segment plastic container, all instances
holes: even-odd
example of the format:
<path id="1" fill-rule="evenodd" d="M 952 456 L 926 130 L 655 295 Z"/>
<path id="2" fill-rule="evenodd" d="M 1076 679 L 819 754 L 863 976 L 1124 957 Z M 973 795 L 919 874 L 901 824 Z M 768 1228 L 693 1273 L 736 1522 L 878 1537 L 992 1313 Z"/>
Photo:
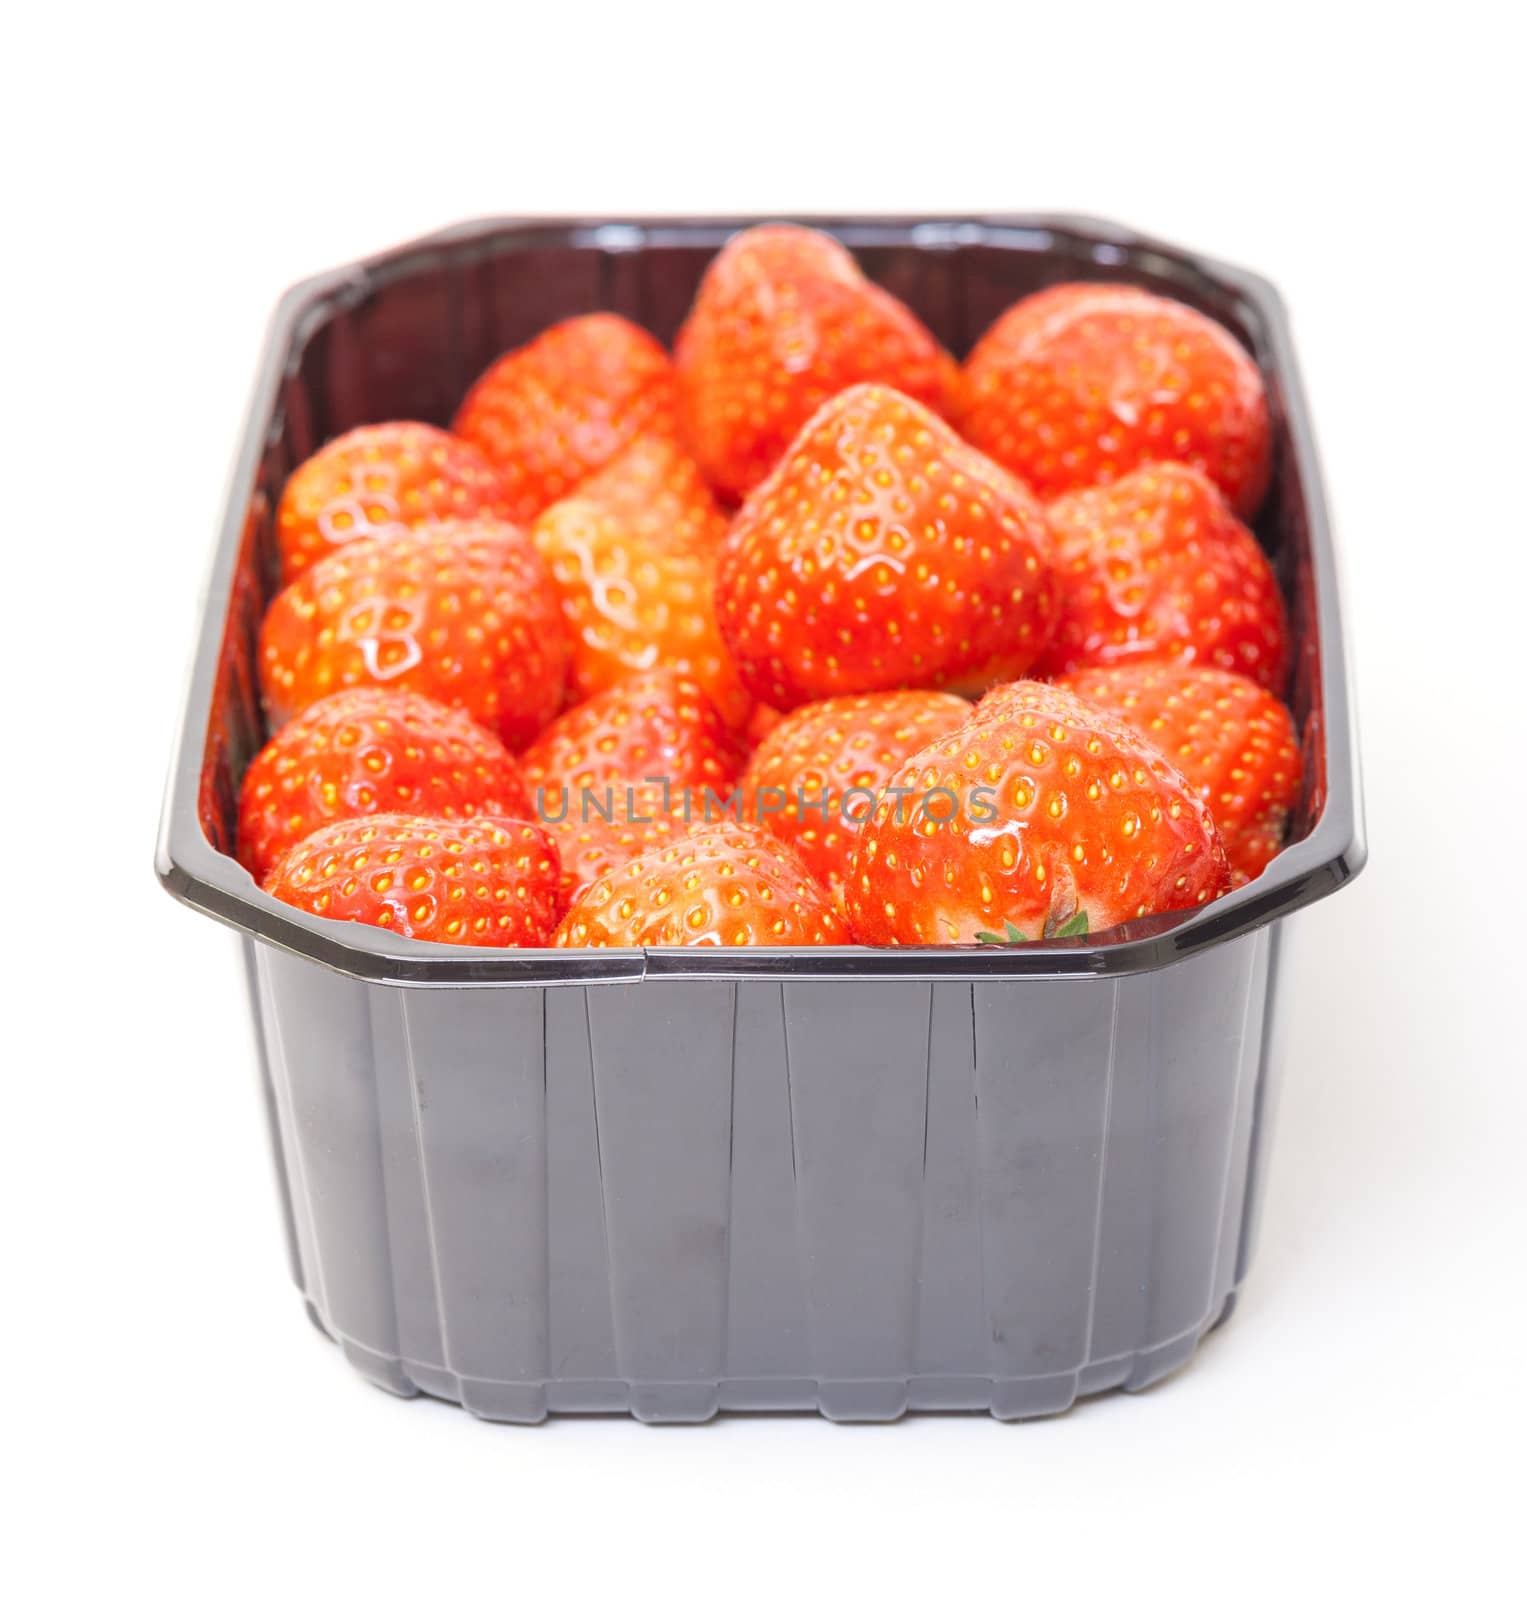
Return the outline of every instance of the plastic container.
<path id="1" fill-rule="evenodd" d="M 252 649 L 275 569 L 270 513 L 290 469 L 334 433 L 394 416 L 443 422 L 488 360 L 566 314 L 610 307 L 671 338 L 713 251 L 744 220 L 476 222 L 296 286 L 276 311 L 232 481 L 159 842 L 158 869 L 170 892 L 242 933 L 294 1271 L 314 1318 L 365 1375 L 398 1395 L 437 1394 L 487 1418 L 533 1422 L 551 1412 L 627 1412 L 647 1420 L 700 1419 L 727 1410 L 817 1410 L 831 1418 L 890 1419 L 911 1407 L 1038 1417 L 1101 1389 L 1141 1387 L 1179 1367 L 1230 1308 L 1247 1264 L 1265 1161 L 1281 918 L 1342 885 L 1362 864 L 1361 805 L 1331 534 L 1282 304 L 1264 280 L 1089 220 L 1019 217 L 982 219 L 821 219 L 958 354 L 1017 296 L 1064 278 L 1120 279 L 1169 293 L 1220 319 L 1251 348 L 1267 379 L 1276 436 L 1275 486 L 1256 528 L 1284 582 L 1299 645 L 1292 690 L 1310 772 L 1289 847 L 1255 883 L 1198 912 L 1021 948 L 563 952 L 457 950 L 307 916 L 264 896 L 229 854 L 238 777 L 263 738 Z"/>

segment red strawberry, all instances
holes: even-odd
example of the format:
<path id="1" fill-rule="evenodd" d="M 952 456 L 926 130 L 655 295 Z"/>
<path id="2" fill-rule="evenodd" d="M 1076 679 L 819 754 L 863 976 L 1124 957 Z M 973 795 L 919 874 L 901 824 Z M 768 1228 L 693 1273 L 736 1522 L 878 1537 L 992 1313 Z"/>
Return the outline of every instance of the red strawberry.
<path id="1" fill-rule="evenodd" d="M 318 916 L 388 928 L 407 937 L 455 945 L 544 946 L 557 926 L 559 865 L 556 848 L 546 831 L 527 822 L 487 817 L 461 823 L 387 813 L 348 818 L 315 831 L 289 851 L 265 882 L 267 891 L 283 902 Z"/>
<path id="2" fill-rule="evenodd" d="M 1123 285 L 1062 285 L 1020 302 L 996 320 L 963 366 L 958 407 L 961 430 L 971 442 L 1027 481 L 1043 498 L 1116 479 L 1148 460 L 1181 460 L 1198 468 L 1218 484 L 1242 516 L 1253 516 L 1265 494 L 1270 470 L 1270 431 L 1263 383 L 1255 363 L 1227 330 L 1186 305 Z"/>
<path id="3" fill-rule="evenodd" d="M 845 890 L 846 911 L 861 941 L 884 944 L 995 943 L 1094 932 L 1137 917 L 1198 906 L 1226 892 L 1230 879 L 1223 846 L 1207 809 L 1193 787 L 1144 738 L 1114 716 L 1051 684 L 1017 683 L 994 693 L 963 728 L 916 753 L 892 779 L 859 837 Z"/>
<path id="4" fill-rule="evenodd" d="M 1280 850 L 1288 814 L 1297 798 L 1304 773 L 1299 738 L 1289 710 L 1270 693 L 1240 675 L 1205 666 L 1168 663 L 1136 663 L 1117 667 L 1085 669 L 1060 681 L 1088 703 L 1103 706 L 1139 731 L 1198 789 L 1220 829 L 1233 875 L 1245 880 L 1254 879 Z"/>
<path id="5" fill-rule="evenodd" d="M 729 797 L 741 763 L 737 744 L 704 693 L 669 667 L 636 674 L 561 715 L 525 753 L 522 768 L 535 796 L 536 815 L 553 831 L 563 856 L 564 888 L 569 893 L 665 834 L 682 832 L 687 795 L 689 818 L 704 819 L 706 788 L 722 801 Z"/>
<path id="6" fill-rule="evenodd" d="M 481 451 L 465 441 L 423 423 L 402 421 L 357 428 L 331 441 L 296 469 L 285 486 L 277 513 L 277 542 L 284 584 L 336 548 L 359 538 L 447 520 L 508 517 L 510 500 L 504 485 Z"/>
<path id="7" fill-rule="evenodd" d="M 784 718 L 786 714 L 778 709 L 760 702 L 755 706 L 752 714 L 743 732 L 744 741 L 750 749 L 756 749 Z"/>
<path id="8" fill-rule="evenodd" d="M 1048 510 L 1054 537 L 1050 555 L 1061 585 L 1060 621 L 1036 671 L 1052 677 L 1081 667 L 1144 659 L 1195 660 L 1240 672 L 1276 692 L 1285 680 L 1292 651 L 1283 598 L 1267 556 L 1209 481 L 1191 467 L 1164 463 L 1140 468 L 1110 487 L 1078 492 L 1055 501 Z"/>
<path id="9" fill-rule="evenodd" d="M 413 689 L 445 704 L 460 706 L 516 749 L 528 743 L 561 705 L 569 646 L 550 574 L 529 536 L 509 523 L 450 523 L 349 544 L 312 567 L 276 597 L 265 616 L 260 639 L 261 683 L 267 714 L 275 728 L 308 705 L 341 688 L 369 684 Z"/>
<path id="10" fill-rule="evenodd" d="M 786 709 L 816 698 L 903 687 L 936 687 L 971 692 L 1026 671 L 1049 638 L 1054 616 L 1054 580 L 1042 556 L 1047 536 L 1042 515 L 1026 489 L 967 445 L 925 407 L 882 385 L 860 385 L 830 399 L 802 430 L 772 475 L 750 496 L 732 524 L 718 566 L 719 618 L 745 684 L 758 697 Z"/>
<path id="11" fill-rule="evenodd" d="M 239 801 L 238 858 L 258 882 L 293 844 L 324 825 L 346 817 L 384 812 L 459 820 L 481 815 L 530 817 L 531 800 L 516 763 L 499 740 L 464 713 L 405 690 L 357 687 L 316 702 L 280 729 L 246 769 Z"/>
<path id="12" fill-rule="evenodd" d="M 463 402 L 452 425 L 456 434 L 478 446 L 500 472 L 508 493 L 511 519 L 528 524 L 545 506 L 566 495 L 644 432 L 672 432 L 677 422 L 673 370 L 665 351 L 650 335 L 622 317 L 598 312 L 557 323 L 530 343 L 499 358 L 479 378 Z"/>
<path id="13" fill-rule="evenodd" d="M 615 806 L 608 818 L 600 814 L 591 800 L 586 820 L 575 797 L 566 822 L 546 825 L 558 848 L 561 865 L 559 892 L 564 907 L 582 889 L 614 871 L 637 855 L 685 837 L 691 830 L 681 813 L 664 813 L 639 806 L 630 814 Z M 697 804 L 694 814 L 697 821 L 702 814 Z"/>
<path id="14" fill-rule="evenodd" d="M 533 535 L 552 572 L 572 646 L 570 681 L 574 698 L 589 697 L 640 671 L 664 664 L 695 680 L 732 728 L 744 728 L 753 708 L 718 628 L 714 597 L 716 558 L 713 551 L 644 544 L 621 518 L 578 494 L 553 505 L 536 522 Z"/>
<path id="15" fill-rule="evenodd" d="M 801 426 L 832 395 L 863 380 L 885 383 L 940 411 L 956 377 L 951 360 L 906 306 L 864 278 L 849 252 L 827 234 L 775 223 L 736 234 L 711 263 L 674 349 L 684 428 L 690 444 L 709 478 L 722 493 L 737 499 L 763 480 Z"/>
<path id="16" fill-rule="evenodd" d="M 725 534 L 729 522 L 694 461 L 673 438 L 653 434 L 640 439 L 579 486 L 576 498 L 594 505 L 620 523 L 628 537 L 649 549 L 714 551 Z"/>
<path id="17" fill-rule="evenodd" d="M 763 945 L 837 945 L 853 942 L 825 889 L 814 880 L 793 852 L 759 828 L 730 823 L 697 829 L 681 839 L 648 850 L 605 875 L 578 895 L 557 933 L 555 943 L 564 948 L 646 945 L 748 946 Z"/>
<path id="18" fill-rule="evenodd" d="M 1029 294 L 1009 307 L 988 329 L 984 338 L 993 339 L 1000 333 L 1000 343 L 1009 349 L 1057 314 L 1099 299 L 1105 302 L 1121 290 L 1130 293 L 1137 292 L 1124 285 L 1073 280 L 1050 286 Z M 956 398 L 957 404 L 963 404 L 966 385 L 962 368 Z"/>
<path id="19" fill-rule="evenodd" d="M 743 818 L 762 825 L 794 847 L 817 878 L 839 895 L 859 826 L 873 808 L 875 794 L 913 753 L 935 740 L 953 734 L 971 716 L 971 704 L 955 696 L 931 691 L 907 690 L 816 701 L 786 715 L 762 741 L 749 762 L 741 784 Z"/>

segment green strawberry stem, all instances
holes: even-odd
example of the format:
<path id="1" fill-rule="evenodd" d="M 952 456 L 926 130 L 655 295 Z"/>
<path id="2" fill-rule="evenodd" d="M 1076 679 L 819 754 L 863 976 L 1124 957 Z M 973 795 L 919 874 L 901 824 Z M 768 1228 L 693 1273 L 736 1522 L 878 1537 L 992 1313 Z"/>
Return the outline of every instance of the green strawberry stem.
<path id="1" fill-rule="evenodd" d="M 1009 945 L 1028 942 L 1028 936 L 1010 921 L 1005 921 L 1003 933 L 986 930 L 979 930 L 974 937 L 977 943 L 987 945 Z M 1084 909 L 1078 911 L 1048 937 L 1073 937 L 1087 934 L 1089 930 L 1088 914 Z"/>

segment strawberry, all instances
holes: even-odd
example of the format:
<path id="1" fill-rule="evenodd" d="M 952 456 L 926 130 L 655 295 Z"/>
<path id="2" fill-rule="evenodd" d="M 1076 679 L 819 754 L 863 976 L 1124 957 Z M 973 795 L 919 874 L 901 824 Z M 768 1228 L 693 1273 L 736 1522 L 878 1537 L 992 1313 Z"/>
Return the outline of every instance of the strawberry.
<path id="1" fill-rule="evenodd" d="M 1099 299 L 1103 300 L 1129 286 L 1087 281 L 1070 281 L 1057 284 L 1032 292 L 1010 306 L 987 330 L 985 337 L 1010 348 L 1057 314 Z M 965 369 L 961 369 L 955 398 L 956 410 L 962 408 L 966 398 Z"/>
<path id="2" fill-rule="evenodd" d="M 876 793 L 908 757 L 934 740 L 953 734 L 969 717 L 973 708 L 963 699 L 934 691 L 906 690 L 816 701 L 787 714 L 763 739 L 749 761 L 742 783 L 742 817 L 765 827 L 794 847 L 815 876 L 838 896 L 858 829 L 873 807 Z"/>
<path id="3" fill-rule="evenodd" d="M 583 481 L 576 492 L 578 500 L 594 505 L 620 523 L 629 538 L 648 549 L 715 551 L 729 523 L 696 464 L 675 439 L 658 434 L 641 437 L 606 466 Z"/>
<path id="4" fill-rule="evenodd" d="M 723 802 L 729 795 L 741 764 L 739 747 L 705 694 L 670 667 L 635 674 L 558 717 L 525 753 L 522 768 L 535 796 L 536 815 L 555 835 L 562 854 L 566 893 L 648 846 L 656 837 L 682 832 L 684 816 L 704 819 L 706 788 Z"/>
<path id="5" fill-rule="evenodd" d="M 562 864 L 559 892 L 562 906 L 568 906 L 577 892 L 641 853 L 686 835 L 691 829 L 678 807 L 662 811 L 655 799 L 637 794 L 630 806 L 623 805 L 624 789 L 610 789 L 616 803 L 607 802 L 602 790 L 593 790 L 585 815 L 580 797 L 574 794 L 563 822 L 545 821 L 544 826 L 555 841 Z M 700 822 L 704 815 L 697 801 L 692 818 Z M 550 809 L 556 813 L 561 797 L 553 799 Z M 650 792 L 659 792 L 654 783 Z"/>
<path id="6" fill-rule="evenodd" d="M 453 523 L 350 543 L 311 567 L 274 599 L 262 624 L 259 653 L 263 696 L 268 718 L 275 728 L 312 703 L 341 688 L 369 684 L 409 689 L 465 710 L 515 749 L 527 744 L 561 706 L 569 647 L 550 573 L 529 536 L 510 523 Z"/>
<path id="7" fill-rule="evenodd" d="M 1254 515 L 1266 491 L 1270 470 L 1270 432 L 1264 387 L 1256 364 L 1226 329 L 1184 304 L 1123 285 L 1061 285 L 1017 303 L 990 327 L 963 366 L 956 409 L 961 430 L 972 443 L 1027 481 L 1043 498 L 1116 479 L 1148 460 L 1181 460 L 1203 470 L 1245 518 Z"/>
<path id="8" fill-rule="evenodd" d="M 385 813 L 347 818 L 319 829 L 291 848 L 264 884 L 276 899 L 322 917 L 388 928 L 407 937 L 457 945 L 544 946 L 557 926 L 559 865 L 556 848 L 546 831 L 527 822 L 484 817 L 465 823 Z"/>
<path id="9" fill-rule="evenodd" d="M 676 425 L 676 397 L 672 365 L 660 344 L 642 329 L 614 314 L 594 313 L 559 322 L 528 344 L 500 357 L 481 375 L 464 400 L 453 422 L 453 432 L 479 447 L 501 474 L 509 496 L 509 518 L 527 524 L 550 503 L 566 495 L 644 432 L 672 432 Z"/>
<path id="10" fill-rule="evenodd" d="M 1143 734 L 1198 790 L 1218 825 L 1236 881 L 1255 879 L 1280 848 L 1287 818 L 1302 783 L 1303 765 L 1298 734 L 1288 709 L 1266 690 L 1238 674 L 1195 664 L 1149 662 L 1082 670 L 1059 681 L 1089 704 L 1103 706 Z"/>
<path id="11" fill-rule="evenodd" d="M 763 703 L 759 703 L 754 706 L 752 714 L 743 731 L 744 742 L 751 749 L 756 749 L 763 741 L 781 722 L 786 714 L 776 708 Z"/>
<path id="12" fill-rule="evenodd" d="M 643 544 L 623 519 L 580 495 L 562 500 L 542 514 L 534 526 L 535 541 L 550 567 L 572 645 L 570 680 L 574 698 L 589 697 L 637 672 L 664 664 L 695 680 L 732 728 L 744 728 L 753 709 L 718 627 L 714 597 L 716 558 L 711 550 Z"/>
<path id="13" fill-rule="evenodd" d="M 829 397 L 863 380 L 885 383 L 940 411 L 956 377 L 952 361 L 906 306 L 864 278 L 850 253 L 829 235 L 796 226 L 773 223 L 736 234 L 710 264 L 675 346 L 682 421 L 688 442 L 717 491 L 735 500 L 754 488 L 768 474 L 798 430 Z"/>
<path id="14" fill-rule="evenodd" d="M 1142 467 L 1109 487 L 1082 491 L 1057 499 L 1048 510 L 1053 534 L 1051 557 L 1062 588 L 1059 623 L 1036 671 L 1052 677 L 1082 667 L 1142 659 L 1196 660 L 1243 673 L 1276 693 L 1282 688 L 1292 651 L 1285 608 L 1272 567 L 1256 540 L 1209 481 L 1190 466 L 1164 463 Z"/>
<path id="15" fill-rule="evenodd" d="M 337 692 L 311 705 L 283 727 L 255 757 L 244 776 L 239 799 L 238 858 L 259 882 L 292 845 L 327 823 L 346 817 L 382 812 L 460 820 L 483 814 L 530 817 L 532 802 L 515 761 L 499 740 L 465 714 L 407 690 L 364 687 Z"/>
<path id="16" fill-rule="evenodd" d="M 1231 881 L 1223 847 L 1207 808 L 1193 787 L 1139 733 L 1109 713 L 1054 685 L 1019 682 L 990 694 L 965 726 L 913 755 L 890 782 L 860 834 L 845 889 L 845 909 L 861 941 L 882 944 L 1000 943 L 1094 932 L 1137 917 L 1202 905 L 1226 891 Z"/>
<path id="17" fill-rule="evenodd" d="M 1054 580 L 1042 556 L 1047 536 L 1042 515 L 1026 488 L 969 447 L 925 407 L 882 385 L 859 385 L 834 397 L 808 422 L 769 478 L 747 498 L 723 543 L 718 570 L 719 619 L 748 690 L 784 710 L 818 698 L 905 687 L 946 688 L 970 693 L 1026 670 L 1049 639 L 1054 613 Z"/>
<path id="18" fill-rule="evenodd" d="M 277 512 L 276 534 L 283 584 L 289 582 L 336 547 L 360 538 L 446 520 L 508 517 L 510 506 L 506 489 L 484 455 L 472 445 L 424 423 L 402 421 L 357 428 L 331 441 L 296 469 L 287 482 Z"/>
<path id="19" fill-rule="evenodd" d="M 763 830 L 743 824 L 727 823 L 694 830 L 683 838 L 648 849 L 597 880 L 578 895 L 555 937 L 560 948 L 644 945 L 748 946 L 757 945 L 837 945 L 853 942 L 825 889 L 816 882 L 791 850 Z"/>

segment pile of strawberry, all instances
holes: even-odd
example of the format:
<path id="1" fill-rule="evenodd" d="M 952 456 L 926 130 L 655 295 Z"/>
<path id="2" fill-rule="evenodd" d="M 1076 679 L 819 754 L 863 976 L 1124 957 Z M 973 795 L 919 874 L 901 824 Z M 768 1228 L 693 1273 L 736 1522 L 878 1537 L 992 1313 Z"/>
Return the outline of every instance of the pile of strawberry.
<path id="1" fill-rule="evenodd" d="M 1270 564 L 1246 526 L 1268 486 L 1270 429 L 1259 371 L 1228 333 L 1190 308 L 1131 287 L 1066 283 L 1010 307 L 959 367 L 906 306 L 866 280 L 845 248 L 818 232 L 776 224 L 737 234 L 710 265 L 671 357 L 647 332 L 609 313 L 572 317 L 493 363 L 464 398 L 450 433 L 409 420 L 360 428 L 331 442 L 293 473 L 277 511 L 283 587 L 264 618 L 258 664 L 272 738 L 243 778 L 238 857 L 271 895 L 307 911 L 452 944 L 522 945 L 999 943 L 1077 935 L 1141 916 L 1199 906 L 1258 874 L 1276 852 L 1302 779 L 1299 740 L 1281 694 L 1292 653 L 1284 606 Z"/>

